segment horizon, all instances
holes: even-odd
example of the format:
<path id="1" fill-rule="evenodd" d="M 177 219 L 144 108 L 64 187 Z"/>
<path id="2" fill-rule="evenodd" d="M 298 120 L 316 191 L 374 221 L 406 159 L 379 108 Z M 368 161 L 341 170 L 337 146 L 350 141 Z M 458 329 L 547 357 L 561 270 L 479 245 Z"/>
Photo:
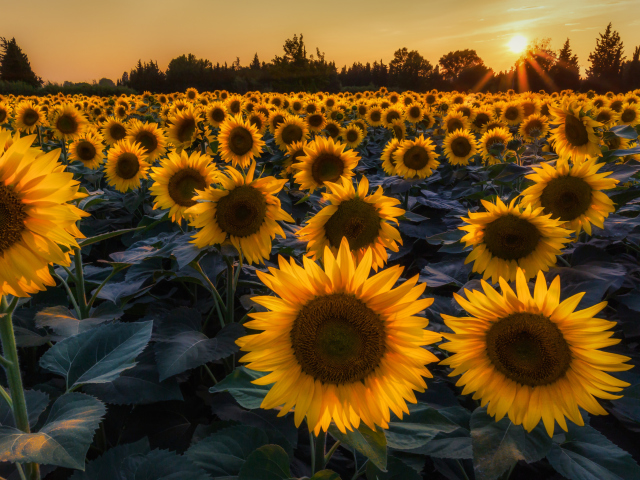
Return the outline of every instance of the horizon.
<path id="1" fill-rule="evenodd" d="M 595 48 L 596 40 L 610 22 L 623 41 L 627 58 L 640 42 L 640 9 L 638 0 L 570 0 L 561 6 L 529 5 L 524 1 L 490 0 L 479 6 L 471 0 L 460 0 L 455 11 L 443 4 L 427 5 L 425 14 L 402 18 L 418 1 L 399 0 L 391 11 L 375 5 L 389 5 L 378 0 L 365 3 L 372 8 L 331 0 L 324 6 L 339 5 L 340 16 L 336 16 L 335 9 L 325 8 L 316 12 L 311 6 L 295 4 L 289 0 L 279 0 L 266 7 L 255 0 L 249 0 L 244 7 L 215 1 L 189 0 L 179 6 L 141 0 L 133 5 L 122 0 L 114 0 L 109 11 L 103 11 L 102 4 L 89 4 L 75 0 L 63 0 L 55 4 L 37 0 L 28 4 L 11 4 L 5 7 L 0 24 L 0 37 L 14 38 L 28 56 L 33 70 L 46 82 L 91 82 L 106 78 L 116 81 L 139 61 L 156 61 L 160 69 L 165 70 L 170 60 L 181 55 L 192 53 L 213 63 L 230 64 L 239 56 L 241 65 L 247 66 L 257 52 L 261 62 L 268 62 L 281 53 L 284 40 L 302 32 L 309 53 L 315 53 L 316 46 L 339 70 L 345 65 L 378 61 L 388 64 L 396 50 L 403 47 L 417 51 L 435 66 L 441 57 L 450 51 L 473 49 L 495 73 L 511 69 L 519 55 L 510 46 L 515 36 L 528 40 L 551 38 L 551 47 L 557 52 L 568 37 L 574 54 L 578 55 L 582 75 L 589 65 L 588 55 Z M 24 35 L 28 31 L 50 31 L 51 22 L 71 24 L 65 36 L 47 35 Z M 191 16 L 197 14 L 198 18 L 213 18 L 202 29 L 195 28 Z M 170 21 L 171 27 L 162 37 L 153 36 L 157 26 Z M 285 22 L 278 11 L 296 12 Z M 428 35 L 416 39 L 416 33 L 427 25 Z M 251 14 L 238 23 L 224 20 L 244 15 Z M 314 23 L 305 26 L 303 20 L 314 14 Z M 344 18 L 352 22 L 349 28 L 344 27 Z M 222 18 L 210 17 L 217 11 Z M 298 5 L 288 10 L 285 5 Z M 295 21 L 296 13 L 302 21 Z M 358 32 L 360 25 L 367 27 Z"/>

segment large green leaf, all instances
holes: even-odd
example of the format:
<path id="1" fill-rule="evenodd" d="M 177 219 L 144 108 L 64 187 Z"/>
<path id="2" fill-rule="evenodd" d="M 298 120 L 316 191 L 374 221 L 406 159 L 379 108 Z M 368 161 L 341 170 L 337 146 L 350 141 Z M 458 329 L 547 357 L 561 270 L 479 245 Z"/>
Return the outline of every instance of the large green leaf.
<path id="1" fill-rule="evenodd" d="M 40 359 L 40 365 L 44 368 L 65 377 L 67 388 L 89 383 L 102 383 L 111 381 L 118 377 L 121 372 L 136 365 L 134 360 L 144 349 L 150 339 L 153 321 L 146 322 L 107 324 L 63 340 L 47 351 Z"/>
<path id="2" fill-rule="evenodd" d="M 277 445 L 265 445 L 251 453 L 241 468 L 238 476 L 238 480 L 288 480 L 292 477 L 289 464 L 289 457 L 283 448 Z"/>
<path id="3" fill-rule="evenodd" d="M 346 429 L 346 433 L 342 433 L 335 425 L 331 425 L 328 431 L 335 439 L 341 441 L 342 443 L 350 446 L 365 456 L 381 470 L 386 472 L 387 458 L 387 445 L 384 430 L 380 429 L 373 431 L 362 422 L 358 429 L 351 431 Z"/>
<path id="4" fill-rule="evenodd" d="M 403 421 L 395 421 L 389 422 L 389 428 L 386 433 L 387 445 L 392 448 L 404 450 L 413 450 L 424 446 L 430 441 L 439 433 L 443 432 L 450 433 L 460 428 L 460 426 L 443 415 L 437 410 L 424 404 L 410 405 L 410 415 L 405 417 Z"/>
<path id="5" fill-rule="evenodd" d="M 477 408 L 472 415 L 470 422 L 475 472 L 477 480 L 492 480 L 497 478 L 520 460 L 530 463 L 540 460 L 545 456 L 551 447 L 551 440 L 541 423 L 528 434 L 521 425 L 515 425 L 506 417 L 497 422 L 486 413 L 486 408 Z"/>
<path id="6" fill-rule="evenodd" d="M 71 393 L 59 397 L 52 406 L 47 421 L 39 432 L 28 434 L 11 427 L 0 427 L 0 462 L 5 461 L 17 463 L 30 463 L 47 464 L 83 470 L 85 466 L 85 457 L 93 438 L 94 433 L 106 411 L 104 404 L 92 397 L 81 393 Z"/>
<path id="7" fill-rule="evenodd" d="M 260 408 L 261 403 L 271 387 L 267 386 L 256 385 L 250 382 L 267 374 L 259 372 L 242 367 L 233 370 L 235 371 L 210 389 L 211 393 L 228 391 L 241 406 L 248 409 L 255 409 Z"/>
<path id="8" fill-rule="evenodd" d="M 66 338 L 90 330 L 110 319 L 104 317 L 100 318 L 95 318 L 79 319 L 67 308 L 63 306 L 54 306 L 45 308 L 36 314 L 35 318 L 36 326 L 41 327 L 50 327 L 56 334 Z"/>
<path id="9" fill-rule="evenodd" d="M 555 437 L 553 446 L 546 457 L 555 470 L 565 477 L 571 480 L 634 480 L 640 478 L 640 468 L 630 454 L 618 447 L 595 429 L 587 425 L 580 427 L 569 422 L 567 433 Z M 559 443 L 554 443 L 558 439 Z"/>
<path id="10" fill-rule="evenodd" d="M 123 480 L 209 480 L 212 478 L 201 469 L 195 465 L 185 456 L 178 455 L 174 452 L 166 450 L 154 450 L 145 455 L 133 455 L 126 458 L 122 464 L 121 475 Z"/>
<path id="11" fill-rule="evenodd" d="M 366 467 L 366 474 L 367 480 L 421 480 L 422 476 L 411 467 L 406 464 L 399 459 L 389 455 L 388 459 L 387 470 L 385 473 L 377 467 L 373 463 L 369 462 Z"/>
<path id="12" fill-rule="evenodd" d="M 28 390 L 24 392 L 30 427 L 33 428 L 36 424 L 40 416 L 48 406 L 49 400 L 49 394 L 36 390 Z M 16 427 L 13 413 L 8 404 L 4 400 L 0 402 L 0 426 Z"/>
<path id="13" fill-rule="evenodd" d="M 285 452 L 292 449 L 282 435 L 271 434 L 266 430 L 240 425 L 220 429 L 189 448 L 186 453 L 191 461 L 215 477 L 237 475 L 251 453 L 260 447 L 278 442 Z"/>
<path id="14" fill-rule="evenodd" d="M 77 471 L 71 476 L 69 480 L 123 480 L 122 473 L 122 465 L 126 459 L 134 455 L 145 454 L 149 453 L 150 448 L 148 439 L 146 437 L 136 442 L 120 445 L 111 448 L 101 456 L 87 464 L 85 472 Z"/>
<path id="15" fill-rule="evenodd" d="M 310 479 L 311 480 L 341 480 L 341 477 L 335 472 L 329 469 L 325 469 L 315 473 Z"/>

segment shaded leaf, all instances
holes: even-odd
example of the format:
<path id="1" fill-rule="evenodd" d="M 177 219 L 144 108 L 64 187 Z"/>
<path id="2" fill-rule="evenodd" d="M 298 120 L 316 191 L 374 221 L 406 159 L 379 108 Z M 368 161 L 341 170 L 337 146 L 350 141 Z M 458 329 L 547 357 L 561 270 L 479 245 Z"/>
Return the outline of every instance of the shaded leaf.
<path id="1" fill-rule="evenodd" d="M 382 471 L 373 463 L 369 462 L 366 467 L 366 474 L 367 480 L 421 480 L 422 476 L 411 467 L 406 464 L 396 457 L 389 456 L 386 472 Z"/>
<path id="2" fill-rule="evenodd" d="M 387 458 L 387 445 L 384 430 L 380 429 L 373 431 L 362 422 L 358 429 L 351 431 L 346 429 L 346 433 L 342 433 L 335 425 L 331 425 L 328 430 L 332 437 L 353 448 L 357 451 L 365 456 L 381 470 L 386 472 Z"/>
<path id="3" fill-rule="evenodd" d="M 49 401 L 49 394 L 36 390 L 27 390 L 24 392 L 30 427 L 33 428 L 36 424 L 41 414 L 44 412 L 48 405 Z M 4 400 L 0 402 L 0 425 L 16 428 L 14 417 L 12 411 L 7 403 Z"/>
<path id="4" fill-rule="evenodd" d="M 66 338 L 91 329 L 109 320 L 109 317 L 95 318 L 89 318 L 81 320 L 76 317 L 70 310 L 62 306 L 46 307 L 35 315 L 35 319 L 37 327 L 49 327 L 57 334 Z"/>
<path id="5" fill-rule="evenodd" d="M 424 446 L 435 437 L 438 433 L 443 432 L 451 433 L 461 427 L 441 414 L 436 409 L 423 404 L 410 405 L 410 415 L 405 417 L 403 421 L 393 421 L 389 422 L 389 428 L 386 432 L 386 440 L 389 447 L 402 450 L 413 450 Z"/>
<path id="6" fill-rule="evenodd" d="M 149 452 L 150 448 L 148 439 L 146 437 L 136 442 L 120 445 L 111 448 L 101 456 L 87 464 L 84 472 L 76 471 L 68 480 L 123 480 L 122 471 L 122 465 L 130 456 L 141 454 L 145 454 Z"/>
<path id="7" fill-rule="evenodd" d="M 153 450 L 145 455 L 133 455 L 126 458 L 122 464 L 122 471 L 121 475 L 124 480 L 211 480 L 211 477 L 198 467 L 191 462 L 186 456 L 182 456 L 167 450 Z"/>
<path id="8" fill-rule="evenodd" d="M 279 445 L 264 445 L 249 455 L 239 472 L 238 480 L 288 480 L 292 477 L 289 464 L 289 458 L 286 452 Z"/>
<path id="9" fill-rule="evenodd" d="M 235 369 L 231 374 L 214 386 L 208 390 L 212 393 L 228 391 L 243 408 L 252 409 L 260 408 L 261 403 L 271 387 L 253 384 L 251 381 L 266 375 L 266 373 L 250 370 L 245 367 L 241 367 Z"/>

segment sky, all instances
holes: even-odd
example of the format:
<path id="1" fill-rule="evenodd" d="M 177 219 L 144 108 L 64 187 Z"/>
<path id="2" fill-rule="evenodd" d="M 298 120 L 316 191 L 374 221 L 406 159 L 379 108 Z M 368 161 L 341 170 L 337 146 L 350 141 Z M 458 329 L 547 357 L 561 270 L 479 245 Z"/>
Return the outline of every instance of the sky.
<path id="1" fill-rule="evenodd" d="M 475 49 L 486 65 L 497 71 L 510 69 L 518 56 L 506 46 L 514 35 L 522 35 L 528 39 L 551 38 L 551 47 L 559 50 L 568 37 L 583 69 L 588 66 L 588 54 L 594 49 L 598 35 L 611 21 L 624 43 L 627 58 L 640 42 L 640 0 L 538 0 L 538 4 L 530 0 L 325 0 L 321 2 L 281 0 L 107 0 L 0 0 L 0 37 L 14 38 L 28 56 L 34 71 L 47 82 L 90 81 L 105 77 L 115 80 L 139 61 L 155 60 L 164 71 L 172 58 L 188 53 L 217 62 L 230 64 L 239 56 L 241 65 L 248 65 L 256 51 L 261 61 L 270 61 L 276 55 L 282 55 L 284 40 L 302 32 L 309 54 L 317 47 L 340 68 L 358 61 L 364 63 L 382 59 L 388 65 L 395 50 L 404 47 L 417 51 L 435 65 L 443 54 L 458 49 Z"/>

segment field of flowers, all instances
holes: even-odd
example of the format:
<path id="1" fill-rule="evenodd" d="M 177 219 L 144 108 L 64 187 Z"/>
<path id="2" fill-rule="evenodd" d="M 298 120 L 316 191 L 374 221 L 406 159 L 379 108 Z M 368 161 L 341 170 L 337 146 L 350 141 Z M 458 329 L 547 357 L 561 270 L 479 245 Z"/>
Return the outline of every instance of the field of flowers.
<path id="1" fill-rule="evenodd" d="M 540 479 L 607 480 L 640 478 L 640 374 L 636 369 L 640 332 L 640 90 L 626 94 L 554 93 L 367 92 L 351 94 L 198 92 L 192 88 L 183 93 L 111 97 L 0 97 L 0 454 L 0 477 L 9 479 L 136 480 L 288 480 Z"/>

